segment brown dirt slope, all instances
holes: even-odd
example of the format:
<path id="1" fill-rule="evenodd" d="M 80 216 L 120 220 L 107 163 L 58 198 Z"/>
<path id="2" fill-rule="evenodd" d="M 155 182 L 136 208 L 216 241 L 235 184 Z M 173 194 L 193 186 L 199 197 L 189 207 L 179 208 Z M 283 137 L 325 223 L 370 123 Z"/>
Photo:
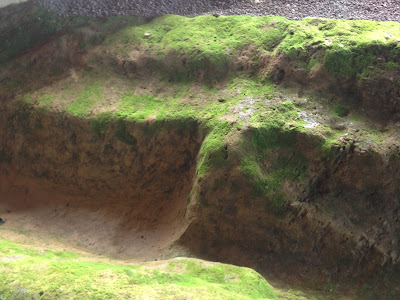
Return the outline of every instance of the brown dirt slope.
<path id="1" fill-rule="evenodd" d="M 160 87 L 160 71 L 167 72 L 184 68 L 180 60 L 157 61 L 157 56 L 148 49 L 137 49 L 132 60 L 115 57 L 102 47 L 83 49 L 79 44 L 93 32 L 83 31 L 79 33 L 64 31 L 46 42 L 29 49 L 1 69 L 0 102 L 0 213 L 7 221 L 3 228 L 38 235 L 51 235 L 73 245 L 108 255 L 146 260 L 172 256 L 178 252 L 253 267 L 266 276 L 324 291 L 337 289 L 351 295 L 358 292 L 362 300 L 379 296 L 383 299 L 395 299 L 400 293 L 394 279 L 399 279 L 399 234 L 400 228 L 399 175 L 398 112 L 398 87 L 390 88 L 390 78 L 374 79 L 360 85 L 317 69 L 308 74 L 296 64 L 296 60 L 279 52 L 272 58 L 262 57 L 256 67 L 251 63 L 252 48 L 241 51 L 229 67 L 228 76 L 237 71 L 243 74 L 269 73 L 275 82 L 275 88 L 293 88 L 298 96 L 287 93 L 280 96 L 301 101 L 311 90 L 328 98 L 338 95 L 349 98 L 375 117 L 382 112 L 388 119 L 370 122 L 388 133 L 383 144 L 361 141 L 365 123 L 344 119 L 347 135 L 341 130 L 338 142 L 328 149 L 323 148 L 322 131 L 274 131 L 272 136 L 257 127 L 246 125 L 246 116 L 241 109 L 223 117 L 234 124 L 243 115 L 243 124 L 227 136 L 222 147 L 211 153 L 202 152 L 207 131 L 196 118 L 158 121 L 152 114 L 141 122 L 110 122 L 107 131 L 93 132 L 93 119 L 77 117 L 63 112 L 63 101 L 70 103 L 71 99 L 57 98 L 52 109 L 41 106 L 37 98 L 29 105 L 20 99 L 22 95 L 58 90 L 69 84 L 78 89 L 84 80 L 97 76 L 109 77 L 105 84 L 110 95 L 134 88 L 140 94 L 162 95 L 177 87 L 171 83 Z M 336 120 L 321 103 L 312 103 L 306 113 L 327 123 Z M 254 164 L 264 175 L 258 181 L 243 171 L 243 160 L 254 157 Z M 211 70 L 199 70 L 193 88 L 201 91 L 206 87 L 204 75 L 211 76 Z M 221 165 L 205 174 L 199 174 L 199 163 L 216 160 Z M 218 82 L 221 94 L 231 96 L 222 79 Z M 382 88 L 385 93 L 363 93 L 367 84 L 370 89 Z M 184 101 L 195 107 L 202 104 L 189 95 Z M 227 99 L 210 93 L 210 101 L 222 103 Z M 117 100 L 109 96 L 106 105 L 113 110 Z M 240 102 L 251 112 L 253 99 Z M 9 83 L 23 81 L 23 86 L 12 90 Z M 274 138 L 278 141 L 275 147 L 264 146 Z M 274 98 L 267 101 L 279 103 L 283 101 Z M 270 190 L 277 180 L 280 187 Z M 333 90 L 338 84 L 343 88 L 339 91 Z M 334 125 L 324 124 L 323 131 Z"/>

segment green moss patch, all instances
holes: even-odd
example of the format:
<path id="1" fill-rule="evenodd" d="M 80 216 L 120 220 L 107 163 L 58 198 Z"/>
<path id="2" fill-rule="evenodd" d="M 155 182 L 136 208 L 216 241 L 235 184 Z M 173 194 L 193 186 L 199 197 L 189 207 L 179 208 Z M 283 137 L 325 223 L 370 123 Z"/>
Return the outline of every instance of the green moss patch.
<path id="1" fill-rule="evenodd" d="M 153 268 L 154 263 L 139 266 L 115 262 L 103 262 L 98 259 L 93 260 L 88 256 L 79 255 L 72 252 L 62 252 L 39 249 L 0 239 L 0 297 L 7 299 L 92 299 L 149 297 L 160 299 L 192 298 L 201 299 L 253 299 L 278 299 L 276 292 L 259 274 L 250 269 L 217 263 L 211 263 L 195 259 L 177 259 L 166 262 L 160 262 L 160 267 Z"/>
<path id="2" fill-rule="evenodd" d="M 92 84 L 79 93 L 76 99 L 67 106 L 66 110 L 74 116 L 83 117 L 87 116 L 93 107 L 99 102 L 103 100 L 103 94 L 101 88 L 99 84 Z"/>
<path id="3" fill-rule="evenodd" d="M 275 17 L 254 18 L 249 16 L 232 16 L 228 17 L 222 16 L 216 18 L 212 16 L 201 16 L 194 18 L 189 18 L 177 16 L 163 16 L 146 25 L 132 28 L 127 28 L 106 40 L 106 46 L 114 48 L 117 54 L 128 55 L 130 49 L 139 48 L 145 45 L 158 55 L 159 59 L 165 59 L 169 53 L 168 61 L 180 61 L 174 65 L 183 65 L 179 70 L 175 68 L 169 71 L 169 78 L 175 81 L 196 78 L 199 70 L 205 71 L 208 77 L 219 79 L 225 76 L 229 70 L 229 65 L 235 53 L 251 45 L 257 46 L 261 52 L 271 51 L 281 40 L 286 29 L 286 22 L 279 22 L 283 18 Z"/>
<path id="4" fill-rule="evenodd" d="M 275 127 L 274 123 L 271 127 L 264 127 L 253 129 L 252 134 L 244 139 L 244 145 L 245 153 L 241 159 L 240 164 L 240 169 L 243 173 L 252 183 L 254 190 L 256 196 L 262 196 L 265 200 L 265 209 L 277 215 L 283 214 L 287 198 L 283 186 L 285 182 L 300 182 L 305 179 L 307 160 L 296 148 L 297 137 L 298 133 L 296 130 L 285 130 L 280 127 Z"/>
<path id="5" fill-rule="evenodd" d="M 322 63 L 328 72 L 335 75 L 339 75 L 343 77 L 354 77 L 364 72 L 370 66 L 376 63 L 376 58 L 380 57 L 385 59 L 389 58 L 398 57 L 400 53 L 400 49 L 398 42 L 400 35 L 400 27 L 398 23 L 394 22 L 380 22 L 360 20 L 355 21 L 345 20 L 317 19 L 304 19 L 304 20 L 290 23 L 290 34 L 286 35 L 282 42 L 278 48 L 287 53 L 293 58 L 297 60 L 302 59 L 309 63 L 311 69 L 318 63 Z M 311 56 L 306 53 L 321 53 L 317 56 Z"/>
<path id="6" fill-rule="evenodd" d="M 346 77 L 354 77 L 365 72 L 367 68 L 375 63 L 377 57 L 384 57 L 389 62 L 396 62 L 400 53 L 398 42 L 400 38 L 400 27 L 398 23 L 392 22 L 357 21 L 322 19 L 306 19 L 299 21 L 293 21 L 280 17 L 221 16 L 217 18 L 210 16 L 202 16 L 191 18 L 176 16 L 164 16 L 142 26 L 127 28 L 107 40 L 106 45 L 114 48 L 117 52 L 128 56 L 129 49 L 138 48 L 145 45 L 158 55 L 159 59 L 163 61 L 170 53 L 169 60 L 182 61 L 183 68 L 170 70 L 174 80 L 181 80 L 195 77 L 199 70 L 205 70 L 209 76 L 218 79 L 226 75 L 233 57 L 241 50 L 251 46 L 254 50 L 250 61 L 257 62 L 260 54 L 267 53 L 273 54 L 278 50 L 285 52 L 294 60 L 304 65 L 305 69 L 309 71 L 321 63 L 329 73 Z M 393 63 L 386 67 L 391 68 L 396 67 Z"/>
<path id="7" fill-rule="evenodd" d="M 298 136 L 302 129 L 301 123 L 298 119 L 297 108 L 290 102 L 285 101 L 279 104 L 267 106 L 262 109 L 253 117 L 252 122 L 253 128 L 244 137 L 242 148 L 244 148 L 239 167 L 243 174 L 248 177 L 253 186 L 255 196 L 262 197 L 265 201 L 265 209 L 277 215 L 283 214 L 287 197 L 283 187 L 285 182 L 301 182 L 305 177 L 307 160 L 297 149 Z"/>
<path id="8" fill-rule="evenodd" d="M 207 136 L 204 141 L 202 147 L 200 151 L 200 155 L 202 156 L 197 168 L 197 173 L 199 177 L 203 176 L 211 169 L 217 169 L 227 164 L 227 157 L 228 159 L 227 149 L 225 145 L 226 137 L 232 129 L 232 126 L 227 122 L 221 122 L 214 126 L 211 132 Z"/>
<path id="9" fill-rule="evenodd" d="M 104 137 L 108 128 L 112 121 L 113 115 L 109 112 L 104 112 L 94 117 L 94 118 L 91 125 L 91 131 L 96 134 L 100 137 Z"/>
<path id="10" fill-rule="evenodd" d="M 118 106 L 119 110 L 116 114 L 117 116 L 122 118 L 126 118 L 137 121 L 144 121 L 148 117 L 153 114 L 157 113 L 157 111 L 165 105 L 165 100 L 154 97 L 150 95 L 138 95 L 131 93 L 129 93 L 120 99 L 120 102 Z"/>
<path id="11" fill-rule="evenodd" d="M 41 106 L 47 106 L 51 105 L 54 101 L 54 95 L 46 94 L 38 98 L 38 101 Z"/>

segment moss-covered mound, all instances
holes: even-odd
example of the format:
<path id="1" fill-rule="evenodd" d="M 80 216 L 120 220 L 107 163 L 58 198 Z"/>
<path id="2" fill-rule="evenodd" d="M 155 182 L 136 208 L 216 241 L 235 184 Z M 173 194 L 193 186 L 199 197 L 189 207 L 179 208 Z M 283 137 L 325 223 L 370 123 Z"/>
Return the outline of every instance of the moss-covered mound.
<path id="1" fill-rule="evenodd" d="M 0 239 L 0 294 L 3 299 L 114 299 L 178 299 L 282 299 L 283 292 L 274 289 L 257 273 L 251 269 L 193 259 L 178 258 L 167 261 L 137 264 L 112 261 L 93 256 L 64 251 L 55 251 L 25 245 Z M 301 298 L 290 292 L 292 299 Z"/>
<path id="2" fill-rule="evenodd" d="M 157 240 L 157 251 L 148 243 L 139 252 L 155 256 L 178 245 L 196 256 L 258 268 L 262 274 L 323 291 L 325 297 L 335 298 L 345 293 L 371 299 L 378 296 L 389 298 L 400 294 L 392 278 L 398 278 L 399 254 L 399 205 L 400 145 L 398 140 L 400 99 L 399 54 L 400 24 L 391 22 L 308 19 L 292 21 L 280 17 L 220 16 L 181 17 L 169 15 L 147 21 L 133 18 L 84 19 L 76 17 L 65 20 L 29 4 L 24 4 L 40 39 L 22 38 L 30 32 L 22 30 L 15 41 L 10 33 L 2 33 L 7 42 L 1 46 L 3 64 L 0 69 L 0 99 L 4 104 L 0 121 L 0 170 L 4 176 L 20 176 L 72 189 L 87 198 L 70 205 L 71 197 L 48 203 L 39 196 L 27 196 L 40 190 L 30 182 L 18 185 L 18 197 L 38 210 L 27 211 L 15 201 L 7 200 L 1 210 L 19 213 L 18 230 L 27 230 L 23 223 L 24 218 L 41 210 L 42 215 L 68 225 L 70 208 L 104 216 L 116 222 L 117 242 L 106 234 L 100 236 L 94 227 L 79 226 L 87 238 L 74 241 L 74 235 L 58 226 L 56 234 L 91 249 L 118 255 L 137 253 L 135 245 L 144 240 L 142 232 L 161 232 L 166 238 Z M 189 269 L 201 273 L 197 279 L 167 274 L 101 264 L 95 267 L 68 261 L 72 268 L 82 268 L 98 276 L 106 272 L 122 286 L 133 279 L 144 290 L 149 288 L 149 276 L 160 283 L 163 291 L 168 290 L 167 278 L 186 293 L 186 288 L 208 277 L 198 270 L 199 261 L 185 261 Z M 248 297 L 275 297 L 267 292 L 267 284 L 251 272 L 254 289 Z M 214 272 L 219 284 L 228 281 L 218 265 Z M 230 287 L 220 291 L 228 298 L 241 291 Z M 29 218 L 42 231 L 47 227 L 34 218 Z M 14 195 L 15 191 L 3 185 L 4 195 Z M 120 248 L 111 248 L 126 240 L 131 241 Z M 45 264 L 57 265 L 55 255 Z M 91 238 L 108 247 L 97 246 Z M 136 271 L 139 279 L 130 278 Z M 37 24 L 38 16 L 45 20 Z M 176 268 L 171 261 L 168 268 Z"/>

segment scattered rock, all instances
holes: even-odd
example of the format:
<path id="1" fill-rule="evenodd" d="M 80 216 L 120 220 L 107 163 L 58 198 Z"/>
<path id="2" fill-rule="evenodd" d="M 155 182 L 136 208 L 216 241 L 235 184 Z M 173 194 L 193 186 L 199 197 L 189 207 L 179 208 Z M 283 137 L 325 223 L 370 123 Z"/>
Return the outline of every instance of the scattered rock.
<path id="1" fill-rule="evenodd" d="M 346 122 L 341 119 L 336 117 L 333 117 L 328 120 L 328 121 L 331 128 L 335 130 L 344 130 L 348 127 L 347 126 Z"/>
<path id="2" fill-rule="evenodd" d="M 301 19 L 307 17 L 318 17 L 344 19 L 364 19 L 380 21 L 400 21 L 400 13 L 398 1 L 392 0 L 371 0 L 367 1 L 345 0 L 338 1 L 324 0 L 274 0 L 266 1 L 232 0 L 208 1 L 193 0 L 188 3 L 186 0 L 170 0 L 166 1 L 144 0 L 120 0 L 116 2 L 111 0 L 99 0 L 95 1 L 75 0 L 34 0 L 36 4 L 40 5 L 63 16 L 69 16 L 78 14 L 91 16 L 102 17 L 114 15 L 133 15 L 146 17 L 150 17 L 169 14 L 175 14 L 187 16 L 210 14 L 216 17 L 223 15 L 273 15 L 284 16 L 290 19 Z M 295 30 L 291 28 L 290 34 L 295 35 Z M 325 43 L 332 43 L 328 38 Z M 386 39 L 392 38 L 387 34 Z"/>
<path id="3" fill-rule="evenodd" d="M 303 106 L 304 106 L 308 104 L 308 100 L 305 98 L 302 98 L 298 99 L 294 102 L 296 102 L 296 104 Z"/>

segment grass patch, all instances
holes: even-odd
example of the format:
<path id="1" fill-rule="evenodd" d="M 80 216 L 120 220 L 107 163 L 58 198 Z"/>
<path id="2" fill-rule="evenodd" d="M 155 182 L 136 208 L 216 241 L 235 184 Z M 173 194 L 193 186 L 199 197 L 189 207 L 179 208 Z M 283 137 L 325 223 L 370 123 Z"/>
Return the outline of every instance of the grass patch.
<path id="1" fill-rule="evenodd" d="M 269 97 L 273 94 L 274 88 L 273 82 L 269 81 L 261 81 L 254 78 L 249 79 L 245 77 L 232 77 L 229 81 L 228 87 L 228 91 L 233 92 L 239 92 L 243 96 L 250 96 L 259 98 L 262 97 Z"/>
<path id="2" fill-rule="evenodd" d="M 50 94 L 46 94 L 41 96 L 38 98 L 39 105 L 43 106 L 47 106 L 51 105 L 54 101 L 55 100 L 55 96 Z"/>
<path id="3" fill-rule="evenodd" d="M 119 110 L 115 115 L 120 118 L 124 118 L 135 121 L 142 122 L 148 117 L 152 115 L 156 115 L 159 110 L 165 106 L 165 100 L 148 95 L 137 95 L 132 93 L 128 93 L 122 97 L 118 106 Z"/>
<path id="4" fill-rule="evenodd" d="M 21 298 L 26 299 L 36 298 L 45 299 L 79 299 L 134 298 L 142 296 L 160 299 L 171 299 L 191 297 L 198 299 L 250 299 L 279 299 L 272 287 L 257 273 L 251 269 L 216 263 L 211 263 L 195 259 L 182 259 L 169 261 L 165 267 L 154 269 L 145 265 L 139 266 L 134 266 L 122 263 L 107 263 L 70 252 L 60 252 L 40 249 L 0 239 L 0 296 L 5 299 Z"/>
<path id="5" fill-rule="evenodd" d="M 75 100 L 67 106 L 66 111 L 77 117 L 84 117 L 88 116 L 92 108 L 99 102 L 103 100 L 103 94 L 101 88 L 99 84 L 92 84 L 87 87 L 82 91 L 80 92 Z"/>

